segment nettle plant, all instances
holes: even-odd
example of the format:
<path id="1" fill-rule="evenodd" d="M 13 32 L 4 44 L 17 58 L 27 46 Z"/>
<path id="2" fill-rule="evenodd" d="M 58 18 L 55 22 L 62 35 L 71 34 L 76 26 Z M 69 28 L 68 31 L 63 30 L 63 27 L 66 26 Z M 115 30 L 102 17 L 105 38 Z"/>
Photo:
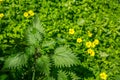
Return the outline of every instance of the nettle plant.
<path id="1" fill-rule="evenodd" d="M 70 67 L 72 67 L 76 65 L 79 65 L 80 61 L 79 60 L 69 47 L 68 45 L 64 45 L 58 44 L 58 39 L 54 40 L 52 40 L 48 39 L 47 34 L 46 32 L 45 34 L 45 30 L 41 24 L 39 19 L 37 18 L 39 17 L 35 17 L 34 22 L 33 20 L 33 25 L 29 26 L 25 31 L 25 34 L 23 42 L 17 43 L 20 45 L 18 45 L 12 49 L 17 51 L 12 51 L 15 53 L 10 53 L 12 54 L 8 56 L 10 57 L 6 57 L 4 65 L 3 70 L 6 69 L 10 69 L 11 75 L 12 76 L 11 78 L 15 80 L 51 80 L 66 80 L 71 79 L 75 80 L 79 78 L 80 77 L 77 77 L 75 73 L 71 71 Z"/>

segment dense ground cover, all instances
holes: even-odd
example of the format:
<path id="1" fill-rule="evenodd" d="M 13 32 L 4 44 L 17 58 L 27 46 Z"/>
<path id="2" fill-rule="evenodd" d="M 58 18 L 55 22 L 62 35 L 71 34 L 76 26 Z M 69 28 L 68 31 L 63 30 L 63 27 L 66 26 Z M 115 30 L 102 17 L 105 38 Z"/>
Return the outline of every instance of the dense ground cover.
<path id="1" fill-rule="evenodd" d="M 0 70 L 0 79 L 3 80 L 103 80 L 120 80 L 120 68 L 119 70 L 120 62 L 120 22 L 120 4 L 119 0 L 58 0 L 39 0 L 41 1 L 33 0 L 0 0 Z"/>

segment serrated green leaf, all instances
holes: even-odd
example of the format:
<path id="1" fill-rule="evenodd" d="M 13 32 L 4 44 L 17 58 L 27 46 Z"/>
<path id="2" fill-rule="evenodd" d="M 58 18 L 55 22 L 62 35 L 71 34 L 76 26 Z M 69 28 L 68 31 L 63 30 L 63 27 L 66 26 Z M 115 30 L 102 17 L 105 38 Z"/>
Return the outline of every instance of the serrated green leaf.
<path id="1" fill-rule="evenodd" d="M 37 18 L 35 18 L 33 24 L 33 26 L 30 26 L 28 29 L 27 27 L 26 34 L 25 38 L 27 39 L 27 43 L 31 45 L 39 45 L 39 44 L 42 40 L 44 32 L 44 29 L 41 24 L 39 19 Z"/>
<path id="2" fill-rule="evenodd" d="M 52 77 L 46 77 L 42 80 L 56 80 Z"/>
<path id="3" fill-rule="evenodd" d="M 42 45 L 42 47 L 48 47 L 54 45 L 55 45 L 55 41 L 53 40 L 49 40 L 51 41 L 44 41 Z"/>
<path id="4" fill-rule="evenodd" d="M 4 68 L 12 68 L 10 69 L 20 68 L 26 64 L 28 59 L 28 56 L 26 54 L 22 53 L 17 53 L 19 54 L 16 54 L 7 58 L 5 61 Z"/>
<path id="5" fill-rule="evenodd" d="M 72 72 L 69 72 L 70 77 L 71 75 L 72 80 L 79 80 L 81 78 L 79 77 L 74 73 Z"/>
<path id="6" fill-rule="evenodd" d="M 31 45 L 38 45 L 42 40 L 42 35 L 38 32 L 34 33 L 28 32 L 27 37 L 26 35 L 27 41 L 27 43 Z"/>
<path id="7" fill-rule="evenodd" d="M 37 29 L 40 33 L 44 34 L 45 32 L 44 33 L 44 28 L 42 26 L 38 17 L 39 16 L 36 16 L 33 23 L 33 27 Z"/>
<path id="8" fill-rule="evenodd" d="M 38 70 L 42 71 L 40 72 L 46 75 L 49 75 L 50 73 L 50 60 L 48 56 L 46 55 L 42 55 L 41 57 L 36 60 L 37 66 L 38 66 Z"/>
<path id="9" fill-rule="evenodd" d="M 37 31 L 35 35 L 34 33 L 34 36 L 36 40 L 36 42 L 41 42 L 42 40 L 42 35 L 38 32 Z"/>
<path id="10" fill-rule="evenodd" d="M 67 80 L 67 74 L 65 72 L 61 71 L 59 71 L 58 74 L 58 79 L 56 80 Z"/>
<path id="11" fill-rule="evenodd" d="M 35 53 L 35 47 L 31 46 L 29 47 L 27 47 L 26 50 L 26 54 L 31 55 Z"/>
<path id="12" fill-rule="evenodd" d="M 71 50 L 67 49 L 67 47 L 64 46 L 56 48 L 55 52 L 53 53 L 55 53 L 52 58 L 54 62 L 55 66 L 60 67 L 70 67 L 70 66 L 78 64 L 79 62 L 78 58 L 73 54 Z"/>
<path id="13" fill-rule="evenodd" d="M 34 35 L 30 33 L 30 34 L 27 35 L 27 43 L 30 45 L 35 45 L 37 40 L 36 39 Z"/>

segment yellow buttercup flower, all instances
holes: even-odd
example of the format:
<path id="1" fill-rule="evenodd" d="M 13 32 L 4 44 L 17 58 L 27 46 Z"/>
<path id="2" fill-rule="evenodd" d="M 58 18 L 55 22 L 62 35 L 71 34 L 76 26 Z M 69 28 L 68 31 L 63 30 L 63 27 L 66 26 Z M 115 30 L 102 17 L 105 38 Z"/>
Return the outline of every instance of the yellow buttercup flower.
<path id="1" fill-rule="evenodd" d="M 100 73 L 100 78 L 104 80 L 108 79 L 107 78 L 107 74 L 105 72 L 101 72 L 103 73 Z"/>
<path id="2" fill-rule="evenodd" d="M 91 53 L 92 51 L 91 47 L 90 49 L 87 50 L 88 53 Z"/>
<path id="3" fill-rule="evenodd" d="M 34 16 L 35 13 L 31 10 L 29 10 L 28 13 L 30 16 Z"/>
<path id="4" fill-rule="evenodd" d="M 2 13 L 0 13 L 0 18 L 3 18 L 4 16 L 4 14 Z"/>
<path id="5" fill-rule="evenodd" d="M 77 42 L 80 43 L 82 42 L 82 38 L 77 38 Z"/>
<path id="6" fill-rule="evenodd" d="M 94 56 L 95 54 L 94 50 L 92 50 L 91 48 L 86 51 L 91 55 L 89 56 Z"/>
<path id="7" fill-rule="evenodd" d="M 69 29 L 69 34 L 74 34 L 75 33 L 74 29 Z"/>
<path id="8" fill-rule="evenodd" d="M 97 45 L 93 42 L 91 44 L 92 49 L 93 48 Z"/>
<path id="9" fill-rule="evenodd" d="M 89 48 L 91 47 L 92 42 L 88 41 L 87 43 L 86 41 L 86 47 Z"/>
<path id="10" fill-rule="evenodd" d="M 88 32 L 88 36 L 91 37 L 92 37 L 92 33 L 89 31 Z"/>
<path id="11" fill-rule="evenodd" d="M 28 15 L 29 17 L 28 12 L 24 12 L 24 17 L 28 17 Z"/>
<path id="12" fill-rule="evenodd" d="M 95 53 L 93 49 L 90 54 L 90 56 L 95 56 Z"/>
<path id="13" fill-rule="evenodd" d="M 99 40 L 97 39 L 96 39 L 92 42 L 96 45 L 100 44 L 99 43 Z"/>
<path id="14" fill-rule="evenodd" d="M 3 0 L 0 0 L 1 3 Z"/>

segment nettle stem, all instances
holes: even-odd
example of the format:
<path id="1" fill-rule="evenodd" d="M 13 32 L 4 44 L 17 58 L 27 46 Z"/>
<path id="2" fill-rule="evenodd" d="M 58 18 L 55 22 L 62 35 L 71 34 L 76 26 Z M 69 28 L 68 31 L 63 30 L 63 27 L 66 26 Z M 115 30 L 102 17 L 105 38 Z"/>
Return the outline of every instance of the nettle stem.
<path id="1" fill-rule="evenodd" d="M 35 67 L 33 70 L 32 80 L 35 80 Z"/>
<path id="2" fill-rule="evenodd" d="M 35 73 L 36 63 L 36 59 L 40 56 L 38 50 L 38 48 L 35 48 L 34 60 L 33 67 L 33 71 L 32 80 L 35 80 Z"/>

